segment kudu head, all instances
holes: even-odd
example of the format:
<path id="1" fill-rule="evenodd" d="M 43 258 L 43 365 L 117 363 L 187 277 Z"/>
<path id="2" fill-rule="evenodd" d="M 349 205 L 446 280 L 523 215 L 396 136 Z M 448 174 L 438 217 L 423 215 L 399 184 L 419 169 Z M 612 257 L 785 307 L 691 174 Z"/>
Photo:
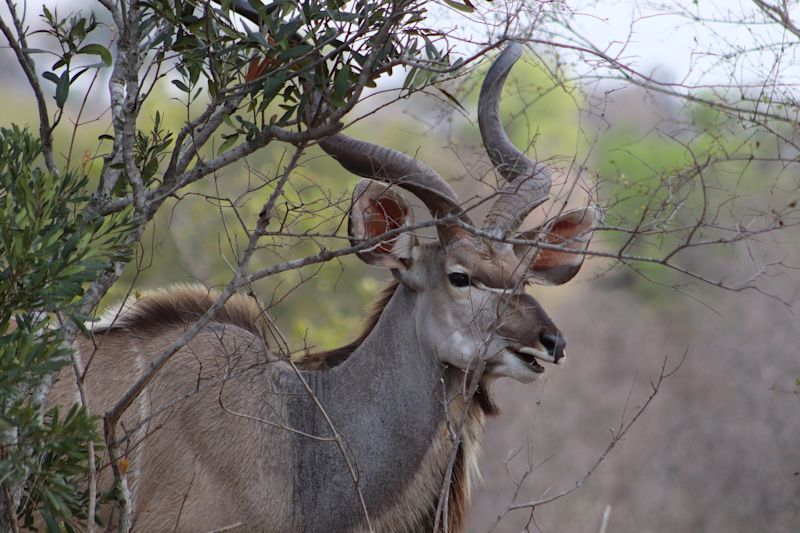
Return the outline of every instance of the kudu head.
<path id="1" fill-rule="evenodd" d="M 349 218 L 349 236 L 354 245 L 395 230 L 393 235 L 357 255 L 368 264 L 392 269 L 395 278 L 416 296 L 415 320 L 418 341 L 433 352 L 442 362 L 466 370 L 479 358 L 485 361 L 486 376 L 508 376 L 527 383 L 545 370 L 540 362 L 558 363 L 564 356 L 565 338 L 536 300 L 524 291 L 527 284 L 559 285 L 571 279 L 581 267 L 584 252 L 601 212 L 592 207 L 565 212 L 536 229 L 520 233 L 516 230 L 528 214 L 547 199 L 552 179 L 544 168 L 524 155 L 510 142 L 499 119 L 499 98 L 507 74 L 521 55 L 521 46 L 512 42 L 499 56 L 486 75 L 479 98 L 479 126 L 486 149 L 497 172 L 506 180 L 489 212 L 479 236 L 464 228 L 474 224 L 462 209 L 452 188 L 430 167 L 403 153 L 338 134 L 319 142 L 346 169 L 365 178 L 356 186 Z M 437 226 L 439 241 L 422 245 L 414 235 L 397 232 L 410 221 L 410 209 L 397 187 L 403 188 L 417 196 L 437 219 L 446 219 Z M 508 244 L 507 239 L 531 240 L 551 247 Z"/>

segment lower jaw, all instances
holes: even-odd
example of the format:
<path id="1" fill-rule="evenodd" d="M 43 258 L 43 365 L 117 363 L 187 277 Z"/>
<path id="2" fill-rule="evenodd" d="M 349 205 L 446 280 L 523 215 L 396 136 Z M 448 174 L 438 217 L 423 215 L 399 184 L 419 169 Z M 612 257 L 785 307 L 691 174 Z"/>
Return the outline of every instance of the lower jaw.
<path id="1" fill-rule="evenodd" d="M 538 374 L 541 374 L 545 372 L 545 368 L 537 362 L 537 360 L 532 356 L 526 354 L 522 354 L 518 352 L 511 352 L 529 368 L 534 372 Z"/>

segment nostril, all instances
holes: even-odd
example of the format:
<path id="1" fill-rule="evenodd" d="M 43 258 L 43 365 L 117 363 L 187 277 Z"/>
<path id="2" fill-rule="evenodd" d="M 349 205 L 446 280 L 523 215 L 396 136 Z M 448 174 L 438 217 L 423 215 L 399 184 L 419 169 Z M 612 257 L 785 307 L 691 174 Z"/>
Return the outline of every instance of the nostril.
<path id="1" fill-rule="evenodd" d="M 557 335 L 545 334 L 540 337 L 541 343 L 551 356 L 553 356 L 555 362 L 557 362 L 564 357 L 564 352 L 566 343 L 566 339 L 564 337 Z"/>

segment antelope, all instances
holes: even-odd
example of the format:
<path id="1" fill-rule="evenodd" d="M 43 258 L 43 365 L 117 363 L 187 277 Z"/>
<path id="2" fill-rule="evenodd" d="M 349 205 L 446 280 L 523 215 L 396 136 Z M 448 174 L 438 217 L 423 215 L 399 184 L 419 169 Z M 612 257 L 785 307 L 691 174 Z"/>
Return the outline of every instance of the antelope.
<path id="1" fill-rule="evenodd" d="M 545 364 L 559 365 L 565 354 L 565 337 L 525 288 L 527 284 L 560 285 L 578 273 L 601 211 L 592 206 L 563 213 L 534 230 L 517 231 L 525 216 L 547 199 L 552 180 L 546 169 L 517 149 L 506 135 L 499 116 L 499 98 L 507 75 L 521 54 L 521 45 L 512 42 L 501 52 L 484 78 L 479 99 L 479 129 L 491 162 L 505 183 L 478 232 L 450 185 L 430 167 L 408 155 L 338 133 L 318 143 L 347 170 L 362 177 L 353 194 L 347 231 L 353 244 L 391 234 L 357 256 L 368 265 L 390 269 L 395 280 L 383 290 L 360 336 L 349 345 L 292 362 L 271 353 L 263 340 L 266 323 L 257 304 L 244 295 L 233 296 L 206 327 L 172 357 L 123 416 L 122 427 L 128 432 L 123 444 L 135 531 L 208 531 L 235 527 L 243 531 L 352 531 L 411 532 L 433 530 L 442 493 L 448 501 L 442 521 L 452 533 L 464 530 L 484 419 L 498 413 L 489 386 L 496 378 L 509 377 L 527 384 L 545 372 Z M 85 384 L 91 412 L 99 413 L 115 403 L 165 347 L 181 336 L 217 297 L 201 286 L 178 286 L 147 293 L 106 313 L 116 318 L 95 325 L 93 336 L 75 342 L 84 361 L 92 360 Z M 424 243 L 402 228 L 410 222 L 410 208 L 399 188 L 416 196 L 437 220 L 438 241 Z M 56 402 L 74 402 L 75 381 L 63 375 L 53 393 Z M 471 402 L 463 391 L 470 375 L 480 380 Z M 509 238 L 541 243 L 537 245 L 510 244 Z M 453 427 L 461 428 L 460 439 L 453 439 Z"/>

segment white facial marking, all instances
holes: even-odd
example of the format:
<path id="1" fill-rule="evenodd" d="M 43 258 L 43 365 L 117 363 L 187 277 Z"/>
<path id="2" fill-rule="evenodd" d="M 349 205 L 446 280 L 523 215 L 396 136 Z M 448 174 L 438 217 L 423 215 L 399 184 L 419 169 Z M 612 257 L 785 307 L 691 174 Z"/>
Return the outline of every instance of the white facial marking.
<path id="1" fill-rule="evenodd" d="M 547 352 L 542 350 L 538 350 L 530 347 L 522 347 L 515 350 L 526 355 L 530 355 L 538 359 L 548 362 L 555 363 L 555 357 Z"/>
<path id="2" fill-rule="evenodd" d="M 510 377 L 524 383 L 528 383 L 535 380 L 542 374 L 535 372 L 532 368 L 509 349 L 502 350 L 502 362 L 500 363 L 498 375 L 503 376 Z"/>
<path id="3" fill-rule="evenodd" d="M 495 288 L 489 287 L 480 282 L 476 281 L 475 280 L 474 285 L 478 289 L 494 293 L 504 294 L 512 291 L 511 289 L 501 288 Z"/>
<path id="4" fill-rule="evenodd" d="M 467 274 L 466 270 L 462 265 L 456 264 L 451 267 L 450 273 L 460 273 Z"/>
<path id="5" fill-rule="evenodd" d="M 452 335 L 450 339 L 455 350 L 460 353 L 463 359 L 468 361 L 472 356 L 474 352 L 476 344 L 473 339 L 456 330 Z"/>

